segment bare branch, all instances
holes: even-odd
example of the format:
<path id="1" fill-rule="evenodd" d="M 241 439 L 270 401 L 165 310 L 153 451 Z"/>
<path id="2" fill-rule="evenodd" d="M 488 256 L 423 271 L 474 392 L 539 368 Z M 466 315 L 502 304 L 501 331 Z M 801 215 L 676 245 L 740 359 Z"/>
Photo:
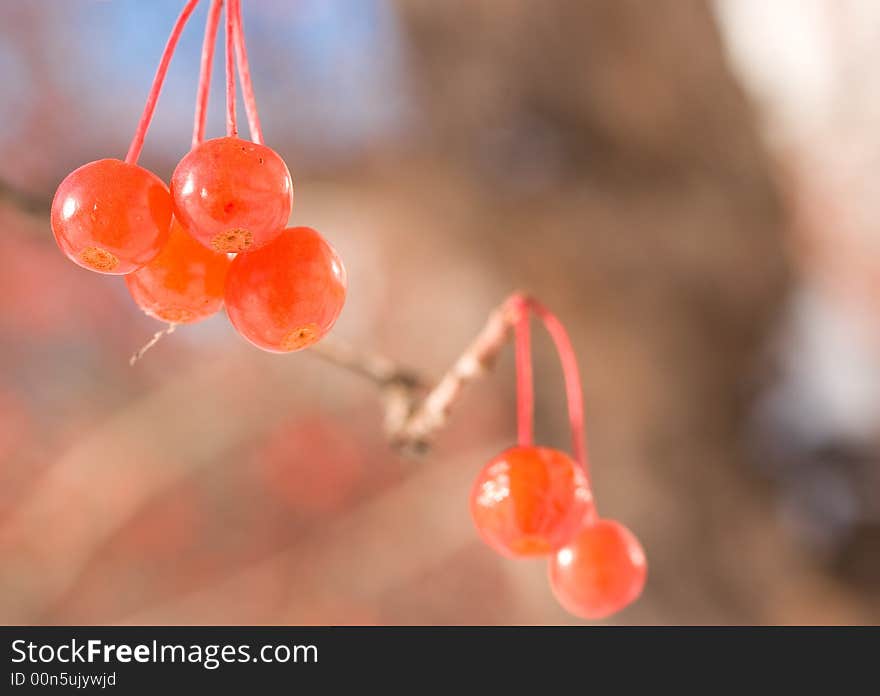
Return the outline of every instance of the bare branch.
<path id="1" fill-rule="evenodd" d="M 449 413 L 467 385 L 488 372 L 494 365 L 501 351 L 510 338 L 511 332 L 525 298 L 521 293 L 514 293 L 492 312 L 478 335 L 434 386 L 428 388 L 424 379 L 413 372 L 399 367 L 389 359 L 379 356 L 359 353 L 350 346 L 328 338 L 309 350 L 327 361 L 371 380 L 382 390 L 385 410 L 385 431 L 392 445 L 407 452 L 420 453 L 427 449 L 433 436 L 447 424 Z"/>
<path id="2" fill-rule="evenodd" d="M 383 356 L 359 351 L 349 344 L 336 339 L 328 338 L 310 348 L 309 352 L 320 357 L 328 362 L 353 372 L 374 382 L 381 387 L 387 386 L 393 383 L 402 381 L 414 387 L 421 386 L 421 381 L 414 373 L 403 370 L 391 360 Z"/>

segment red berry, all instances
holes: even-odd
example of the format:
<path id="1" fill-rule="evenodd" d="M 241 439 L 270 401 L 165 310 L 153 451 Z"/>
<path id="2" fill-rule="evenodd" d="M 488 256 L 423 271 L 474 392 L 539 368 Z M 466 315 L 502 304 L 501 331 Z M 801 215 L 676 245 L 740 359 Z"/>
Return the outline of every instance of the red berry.
<path id="1" fill-rule="evenodd" d="M 561 547 L 570 540 L 593 510 L 592 496 L 583 469 L 566 454 L 557 450 L 532 446 L 518 446 L 504 451 L 485 466 L 475 481 L 470 498 L 471 514 L 479 532 L 486 543 L 503 555 L 510 557 L 546 555 Z"/>
<path id="2" fill-rule="evenodd" d="M 290 352 L 305 348 L 315 343 L 331 329 L 342 309 L 346 294 L 346 274 L 342 263 L 336 252 L 315 230 L 305 227 L 286 229 L 276 240 L 259 250 L 237 256 L 233 261 L 228 274 L 225 299 L 227 314 L 238 332 L 256 346 L 271 352 Z"/>
<path id="3" fill-rule="evenodd" d="M 280 156 L 268 147 L 234 137 L 223 137 L 206 141 L 189 152 L 178 165 L 172 177 L 171 185 L 175 214 L 190 234 L 204 245 L 219 252 L 238 252 L 258 249 L 277 237 L 286 226 L 292 207 L 292 180 L 286 165 Z"/>
<path id="4" fill-rule="evenodd" d="M 127 274 L 152 260 L 158 253 L 166 241 L 171 218 L 172 204 L 168 189 L 158 177 L 142 167 L 113 159 L 103 159 L 82 166 L 67 176 L 58 187 L 51 209 L 51 225 L 58 245 L 69 258 L 79 265 L 94 271 L 111 274 Z"/>
<path id="5" fill-rule="evenodd" d="M 172 223 L 168 241 L 157 257 L 145 266 L 126 276 L 125 281 L 134 301 L 150 316 L 169 323 L 192 323 L 206 318 L 217 312 L 223 304 L 226 276 L 231 262 L 227 255 L 209 250 L 194 240 L 175 218 Z"/>
<path id="6" fill-rule="evenodd" d="M 647 569 L 644 551 L 636 537 L 625 527 L 616 521 L 604 519 L 585 526 L 569 544 L 558 551 L 551 559 L 549 565 L 550 584 L 556 597 L 562 606 L 571 613 L 586 619 L 602 619 L 620 610 L 632 602 L 640 595 L 645 583 Z"/>

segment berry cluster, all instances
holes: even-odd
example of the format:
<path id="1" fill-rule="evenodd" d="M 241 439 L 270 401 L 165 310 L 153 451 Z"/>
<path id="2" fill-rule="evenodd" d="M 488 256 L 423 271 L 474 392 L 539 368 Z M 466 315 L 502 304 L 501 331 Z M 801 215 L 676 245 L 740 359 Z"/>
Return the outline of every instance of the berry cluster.
<path id="1" fill-rule="evenodd" d="M 336 252 L 315 230 L 305 227 L 285 228 L 294 202 L 291 176 L 281 156 L 264 145 L 249 72 L 239 0 L 226 0 L 226 79 L 227 137 L 203 140 L 214 47 L 224 0 L 212 0 L 205 32 L 192 147 L 176 167 L 169 187 L 137 162 L 178 37 L 199 0 L 188 0 L 169 37 L 142 117 L 125 160 L 103 159 L 81 166 L 62 181 L 52 203 L 51 224 L 58 245 L 69 258 L 82 267 L 105 274 L 124 275 L 131 297 L 147 314 L 171 325 L 196 322 L 216 313 L 223 305 L 236 330 L 254 345 L 271 352 L 292 352 L 313 345 L 330 330 L 342 310 L 346 294 L 346 272 Z M 477 477 L 471 496 L 471 512 L 479 533 L 489 546 L 508 558 L 548 556 L 551 587 L 562 605 L 573 614 L 590 619 L 606 617 L 638 598 L 646 578 L 645 555 L 637 539 L 621 524 L 597 515 L 587 466 L 580 378 L 568 334 L 556 317 L 535 300 L 515 295 L 508 306 L 515 321 L 517 367 L 519 444 L 492 459 Z M 555 341 L 565 375 L 574 455 L 533 445 L 533 396 L 529 324 L 531 313 L 539 317 Z M 238 138 L 235 104 L 236 60 L 252 142 Z"/>
<path id="2" fill-rule="evenodd" d="M 271 352 L 291 352 L 311 346 L 330 330 L 343 308 L 346 292 L 346 273 L 337 252 L 314 230 L 306 227 L 285 228 L 294 202 L 291 176 L 283 159 L 264 144 L 253 95 L 244 40 L 240 0 L 226 0 L 226 36 L 227 136 L 204 141 L 204 127 L 214 50 L 223 0 L 213 0 L 206 27 L 192 147 L 174 170 L 170 190 L 158 176 L 136 164 L 170 61 L 184 26 L 199 0 L 188 0 L 166 45 L 141 121 L 125 161 L 107 158 L 84 165 L 67 176 L 58 188 L 51 209 L 51 224 L 58 246 L 76 264 L 99 273 L 123 275 L 134 302 L 149 315 L 170 324 L 193 323 L 213 315 L 225 304 L 227 314 L 238 332 L 256 346 Z M 234 57 L 237 62 L 253 143 L 237 137 Z"/>
<path id="3" fill-rule="evenodd" d="M 549 556 L 549 576 L 552 589 L 560 604 L 571 613 L 586 619 L 604 618 L 628 605 L 640 595 L 646 579 L 646 559 L 640 543 L 628 529 L 616 521 L 599 517 L 595 506 L 587 467 L 580 380 L 573 351 L 565 329 L 555 316 L 536 301 L 517 296 L 511 303 L 511 311 L 515 313 L 519 444 L 494 457 L 480 472 L 473 486 L 470 501 L 471 513 L 479 534 L 492 549 L 509 558 Z M 534 446 L 532 429 L 533 401 L 531 373 L 529 311 L 540 317 L 556 343 L 565 375 L 575 459 L 558 450 Z"/>

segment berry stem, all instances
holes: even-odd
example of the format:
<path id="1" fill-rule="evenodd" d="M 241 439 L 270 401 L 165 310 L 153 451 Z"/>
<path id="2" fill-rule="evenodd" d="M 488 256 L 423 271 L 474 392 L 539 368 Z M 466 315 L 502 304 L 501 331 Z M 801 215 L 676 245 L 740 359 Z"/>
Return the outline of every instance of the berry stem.
<path id="1" fill-rule="evenodd" d="M 584 422 L 584 413 L 583 398 L 580 375 L 575 352 L 566 329 L 560 320 L 542 304 L 533 298 L 527 298 L 526 302 L 531 309 L 541 320 L 554 341 L 563 371 L 572 437 L 572 448 L 574 457 L 582 466 L 589 482 L 591 477 L 588 463 Z"/>
<path id="2" fill-rule="evenodd" d="M 533 375 L 531 352 L 530 319 L 527 305 L 521 304 L 519 316 L 514 324 L 517 385 L 517 418 L 518 440 L 520 446 L 529 446 L 533 444 L 533 418 L 534 408 Z"/>
<path id="3" fill-rule="evenodd" d="M 235 97 L 236 91 L 234 60 L 234 10 L 233 5 L 235 0 L 229 0 L 226 5 L 225 40 L 226 78 L 227 136 L 236 138 L 238 134 Z"/>
<path id="4" fill-rule="evenodd" d="M 235 5 L 234 12 L 234 41 L 238 72 L 252 141 L 263 145 L 263 134 L 257 109 L 246 46 L 242 14 L 242 0 L 229 0 Z"/>
<path id="5" fill-rule="evenodd" d="M 155 111 L 163 83 L 166 76 L 171 59 L 181 34 L 188 20 L 199 1 L 200 0 L 189 0 L 181 12 L 168 39 L 158 66 L 150 92 L 147 99 L 141 119 L 138 125 L 124 162 L 131 164 L 136 164 L 142 151 L 146 134 Z"/>
<path id="6" fill-rule="evenodd" d="M 207 18 L 202 49 L 199 80 L 195 112 L 192 146 L 195 147 L 203 142 L 205 133 L 205 128 L 216 42 L 224 0 L 213 0 Z"/>

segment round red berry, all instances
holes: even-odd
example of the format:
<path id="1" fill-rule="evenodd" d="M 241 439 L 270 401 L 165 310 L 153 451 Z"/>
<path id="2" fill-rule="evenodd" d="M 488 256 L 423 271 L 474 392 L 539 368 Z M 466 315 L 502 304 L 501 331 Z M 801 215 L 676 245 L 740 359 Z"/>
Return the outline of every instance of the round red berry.
<path id="1" fill-rule="evenodd" d="M 566 454 L 558 450 L 532 446 L 518 446 L 507 450 L 490 461 L 479 474 L 474 484 L 470 499 L 471 514 L 481 537 L 494 549 L 509 558 L 549 554 L 569 541 L 593 510 L 592 496 L 583 469 Z"/>
<path id="2" fill-rule="evenodd" d="M 271 352 L 292 352 L 313 345 L 330 330 L 341 312 L 346 296 L 346 273 L 341 260 L 333 248 L 314 229 L 304 227 L 286 229 L 276 240 L 256 251 L 238 255 L 232 263 L 227 279 L 225 299 L 227 314 L 237 331 L 256 346 Z"/>
<path id="3" fill-rule="evenodd" d="M 171 218 L 172 202 L 168 189 L 158 177 L 144 168 L 115 159 L 103 159 L 82 166 L 67 176 L 58 187 L 51 207 L 51 226 L 58 245 L 69 258 L 82 267 L 103 273 L 120 275 L 129 273 L 151 261 L 159 252 L 166 241 Z"/>
<path id="4" fill-rule="evenodd" d="M 126 276 L 125 281 L 133 300 L 147 314 L 159 320 L 171 323 L 193 323 L 215 314 L 223 304 L 226 277 L 231 261 L 226 254 L 215 252 L 206 248 L 194 240 L 174 218 L 167 242 L 155 259 L 145 266 Z"/>
<path id="5" fill-rule="evenodd" d="M 223 137 L 206 141 L 193 149 L 179 163 L 172 176 L 171 185 L 175 214 L 193 237 L 209 248 L 219 252 L 240 252 L 256 250 L 275 239 L 286 226 L 292 207 L 293 186 L 288 168 L 280 156 L 268 147 L 234 137 Z"/>
<path id="6" fill-rule="evenodd" d="M 549 562 L 549 576 L 552 589 L 560 604 L 571 613 L 586 619 L 599 619 L 604 618 L 620 610 L 635 600 L 641 593 L 645 583 L 647 569 L 644 551 L 636 537 L 624 526 L 613 520 L 602 519 L 586 525 L 566 546 L 558 550 Z"/>

